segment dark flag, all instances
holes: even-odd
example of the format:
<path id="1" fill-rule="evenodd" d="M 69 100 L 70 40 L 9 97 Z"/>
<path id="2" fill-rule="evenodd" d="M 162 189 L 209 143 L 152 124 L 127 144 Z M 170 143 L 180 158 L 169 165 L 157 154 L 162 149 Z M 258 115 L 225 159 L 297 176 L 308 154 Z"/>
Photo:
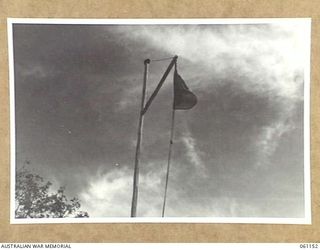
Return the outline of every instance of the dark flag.
<path id="1" fill-rule="evenodd" d="M 173 108 L 176 110 L 186 110 L 190 109 L 195 106 L 197 102 L 197 98 L 189 89 L 182 78 L 181 77 L 177 72 L 177 70 L 175 70 L 174 75 L 174 103 Z"/>

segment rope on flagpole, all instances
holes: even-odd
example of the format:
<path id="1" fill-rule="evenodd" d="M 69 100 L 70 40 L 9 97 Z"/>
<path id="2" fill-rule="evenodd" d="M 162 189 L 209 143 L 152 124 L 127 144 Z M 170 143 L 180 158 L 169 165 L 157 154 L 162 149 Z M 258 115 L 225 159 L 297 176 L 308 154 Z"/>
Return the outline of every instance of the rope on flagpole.
<path id="1" fill-rule="evenodd" d="M 162 212 L 162 217 L 164 217 L 165 211 L 166 202 L 168 186 L 169 179 L 169 175 L 171 160 L 172 149 L 173 141 L 174 127 L 175 109 L 173 109 L 172 112 L 171 132 L 170 135 L 169 149 L 168 158 L 167 168 L 166 179 L 164 195 L 163 205 Z"/>
<path id="2" fill-rule="evenodd" d="M 175 115 L 174 98 L 173 99 L 173 106 L 172 111 L 171 128 L 170 134 L 169 149 L 167 165 L 167 169 L 165 187 L 164 196 L 162 212 L 162 217 L 164 217 L 165 211 L 167 194 L 169 178 L 169 174 L 171 161 L 172 149 L 174 133 L 174 127 Z M 177 64 L 177 63 L 175 63 L 175 70 L 176 72 Z"/>

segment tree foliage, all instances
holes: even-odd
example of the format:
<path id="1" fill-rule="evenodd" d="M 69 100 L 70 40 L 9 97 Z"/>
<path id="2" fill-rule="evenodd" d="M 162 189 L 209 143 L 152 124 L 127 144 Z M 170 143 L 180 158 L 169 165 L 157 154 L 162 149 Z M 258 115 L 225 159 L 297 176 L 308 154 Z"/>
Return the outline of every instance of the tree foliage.
<path id="1" fill-rule="evenodd" d="M 43 180 L 44 178 L 31 172 L 26 166 L 30 163 L 26 161 L 26 164 L 16 172 L 16 180 L 15 197 L 16 205 L 15 214 L 16 218 L 54 218 L 73 217 L 78 218 L 89 217 L 88 213 L 80 210 L 80 202 L 78 198 L 72 198 L 69 201 L 65 194 L 65 187 L 60 187 L 56 192 L 50 192 L 51 182 Z"/>

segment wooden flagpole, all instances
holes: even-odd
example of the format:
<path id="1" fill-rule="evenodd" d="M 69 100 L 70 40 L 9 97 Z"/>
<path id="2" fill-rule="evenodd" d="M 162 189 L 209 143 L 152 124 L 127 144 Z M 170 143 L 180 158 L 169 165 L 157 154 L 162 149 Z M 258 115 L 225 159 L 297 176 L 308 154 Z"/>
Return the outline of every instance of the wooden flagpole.
<path id="1" fill-rule="evenodd" d="M 143 124 L 144 116 L 143 111 L 145 103 L 146 93 L 146 86 L 147 82 L 150 59 L 146 59 L 144 62 L 144 74 L 143 81 L 142 96 L 140 113 L 139 118 L 138 132 L 136 149 L 135 160 L 134 172 L 133 187 L 133 192 L 131 210 L 131 217 L 136 217 L 137 209 L 138 192 L 139 178 L 139 169 L 140 153 L 140 149 L 142 137 Z"/>

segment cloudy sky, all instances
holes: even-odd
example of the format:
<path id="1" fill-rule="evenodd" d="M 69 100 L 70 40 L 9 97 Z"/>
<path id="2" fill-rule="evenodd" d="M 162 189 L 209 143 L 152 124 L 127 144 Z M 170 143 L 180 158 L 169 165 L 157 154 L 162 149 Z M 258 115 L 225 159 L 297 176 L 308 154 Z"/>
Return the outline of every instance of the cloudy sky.
<path id="1" fill-rule="evenodd" d="M 143 61 L 147 58 L 155 59 L 178 55 L 178 71 L 189 87 L 198 96 L 198 103 L 192 110 L 176 112 L 175 134 L 166 211 L 166 216 L 251 217 L 304 217 L 303 146 L 303 91 L 305 67 L 305 25 L 290 24 L 168 25 L 64 25 L 14 24 L 13 35 L 14 48 L 16 105 L 17 167 L 21 167 L 26 160 L 31 161 L 30 168 L 58 186 L 65 186 L 69 196 L 76 196 L 80 198 L 83 210 L 88 211 L 91 217 L 130 216 L 133 173 L 136 139 L 143 73 Z M 145 117 L 141 162 L 140 188 L 138 206 L 138 216 L 161 216 L 172 104 L 173 76 L 172 72 Z M 151 62 L 148 86 L 148 96 L 153 91 L 170 61 Z"/>

